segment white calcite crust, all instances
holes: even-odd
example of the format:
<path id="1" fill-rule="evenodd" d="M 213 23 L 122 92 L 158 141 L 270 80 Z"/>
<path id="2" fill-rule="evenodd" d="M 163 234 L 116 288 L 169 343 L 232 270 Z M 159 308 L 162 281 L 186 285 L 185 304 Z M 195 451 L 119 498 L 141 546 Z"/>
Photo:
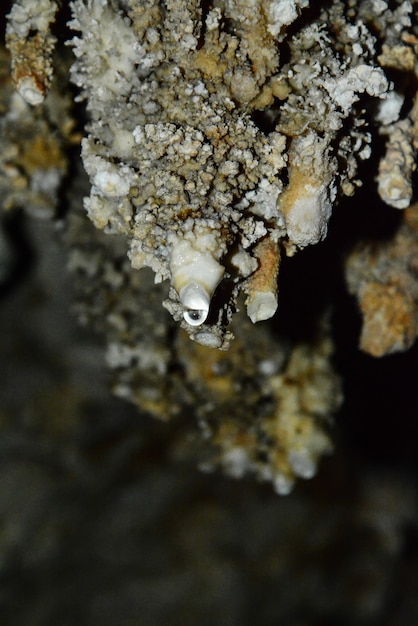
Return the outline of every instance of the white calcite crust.
<path id="1" fill-rule="evenodd" d="M 44 33 L 48 32 L 50 24 L 54 21 L 55 15 L 57 8 L 57 3 L 53 0 L 16 0 L 13 4 L 8 19 L 8 33 L 14 33 L 21 38 L 27 37 L 30 31 L 39 31 Z"/>
<path id="2" fill-rule="evenodd" d="M 184 308 L 183 318 L 191 326 L 199 326 L 204 323 L 208 316 L 212 296 L 224 273 L 224 267 L 217 261 L 211 248 L 219 249 L 212 240 L 213 236 L 209 233 L 196 238 L 193 242 L 186 239 L 181 239 L 173 244 L 170 263 L 170 268 L 173 286 L 178 294 L 180 302 Z"/>
<path id="3" fill-rule="evenodd" d="M 206 344 L 228 347 L 227 331 L 241 290 L 248 291 L 252 273 L 257 274 L 257 291 L 253 287 L 246 306 L 253 322 L 273 315 L 277 304 L 276 263 L 267 264 L 261 273 L 257 248 L 266 239 L 290 254 L 322 240 L 327 233 L 329 219 L 339 195 L 352 195 L 360 183 L 357 164 L 371 156 L 373 138 L 367 124 L 373 119 L 386 129 L 388 149 L 379 171 L 379 191 L 383 201 L 402 209 L 410 202 L 410 181 L 415 160 L 413 140 L 413 112 L 402 121 L 403 99 L 386 76 L 386 67 L 415 72 L 416 63 L 410 36 L 412 3 L 365 0 L 349 7 L 337 0 L 321 8 L 306 0 L 219 0 L 207 6 L 196 0 L 171 0 L 163 5 L 156 0 L 73 0 L 70 4 L 73 54 L 72 79 L 86 104 L 89 120 L 82 146 L 83 161 L 91 183 L 91 196 L 84 201 L 87 213 L 97 227 L 126 236 L 133 268 L 151 267 L 157 283 L 167 279 L 171 285 L 165 305 L 196 341 L 204 335 Z M 50 0 L 16 0 L 8 18 L 8 40 L 17 88 L 30 105 L 41 104 L 50 86 L 53 38 L 48 31 L 58 5 Z M 218 283 L 204 295 L 198 286 L 180 295 L 173 269 L 180 272 L 175 250 L 185 240 L 195 247 L 196 274 L 201 274 L 201 253 L 224 269 L 217 278 L 230 284 L 214 307 L 204 302 L 217 291 Z M 188 310 L 205 311 L 191 325 Z M 202 309 L 186 309 L 194 295 Z M 207 248 L 205 233 L 210 233 L 216 247 Z M 193 275 L 187 260 L 185 271 Z"/>
<path id="4" fill-rule="evenodd" d="M 309 6 L 308 0 L 217 1 L 204 16 L 199 2 L 170 1 L 163 12 L 157 0 L 149 0 L 139 6 L 132 0 L 74 0 L 71 4 L 73 19 L 70 24 L 76 33 L 72 42 L 75 58 L 71 77 L 80 89 L 91 118 L 83 145 L 83 160 L 93 186 L 84 206 L 96 226 L 128 236 L 130 261 L 135 268 L 152 267 L 158 282 L 168 279 L 172 285 L 165 305 L 195 340 L 225 348 L 228 344 L 225 333 L 235 307 L 238 294 L 261 263 L 255 249 L 266 238 L 291 252 L 324 239 L 337 193 L 354 193 L 357 162 L 370 156 L 370 136 L 363 128 L 361 109 L 354 111 L 353 135 L 340 133 L 361 97 L 384 98 L 390 93 L 391 85 L 373 57 L 374 39 L 364 22 L 347 22 L 339 2 L 290 36 L 286 30 Z M 273 263 L 259 274 L 246 306 L 253 323 L 271 317 L 277 308 L 277 266 Z M 232 283 L 226 303 L 218 302 L 207 324 L 213 294 L 223 279 Z M 281 44 L 286 39 L 290 54 L 290 61 L 280 67 Z M 212 272 L 211 265 L 217 269 L 207 287 L 201 285 Z M 181 275 L 190 276 L 189 284 L 178 283 Z"/>

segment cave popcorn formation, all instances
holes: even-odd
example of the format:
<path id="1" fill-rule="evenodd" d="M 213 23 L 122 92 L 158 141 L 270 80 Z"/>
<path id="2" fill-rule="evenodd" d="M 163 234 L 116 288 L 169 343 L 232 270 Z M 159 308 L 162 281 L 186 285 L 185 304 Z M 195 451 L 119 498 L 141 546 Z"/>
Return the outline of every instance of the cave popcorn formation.
<path id="1" fill-rule="evenodd" d="M 71 268 L 88 276 L 80 280 L 80 316 L 106 331 L 109 364 L 116 372 L 115 392 L 164 420 L 189 407 L 185 399 L 191 392 L 199 425 L 218 451 L 218 464 L 235 477 L 250 472 L 273 483 L 279 494 L 289 492 L 295 477 L 309 478 L 315 472 L 317 459 L 332 448 L 324 426 L 341 401 L 338 382 L 331 368 L 332 343 L 325 322 L 315 343 L 290 345 L 264 325 L 250 325 L 273 317 L 278 305 L 278 277 L 282 258 L 325 239 L 332 211 L 342 196 L 351 196 L 362 183 L 358 166 L 372 156 L 377 134 L 385 145 L 377 170 L 377 191 L 385 204 L 408 212 L 405 225 L 392 245 L 382 246 L 379 257 L 369 248 L 354 251 L 345 266 L 349 290 L 358 297 L 365 324 L 360 347 L 375 355 L 407 349 L 418 334 L 416 263 L 416 209 L 410 207 L 418 138 L 416 86 L 417 62 L 416 2 L 372 0 L 318 4 L 307 0 L 216 0 L 210 4 L 193 1 L 73 0 L 68 41 L 74 56 L 70 75 L 89 114 L 80 153 L 91 186 L 83 205 L 97 232 L 89 235 L 85 224 L 73 229 L 70 216 L 66 224 Z M 77 143 L 61 63 L 52 63 L 57 37 L 51 33 L 59 4 L 50 0 L 15 0 L 8 18 L 7 45 L 11 53 L 13 81 L 17 91 L 0 127 L 5 148 L 0 158 L 0 182 L 7 209 L 17 204 L 35 213 L 52 216 L 61 180 L 68 170 L 66 146 Z M 155 311 L 156 297 L 195 342 L 183 341 Z M 105 245 L 99 231 L 120 237 L 130 261 L 124 264 L 115 255 L 112 236 Z M 245 380 L 252 380 L 253 392 L 243 396 Z M 156 284 L 151 286 L 145 267 L 153 269 Z M 397 314 L 394 324 L 391 294 L 396 294 Z M 53 80 L 53 65 L 58 65 L 60 79 Z M 387 273 L 388 259 L 393 260 L 395 271 Z M 236 311 L 233 344 L 230 323 Z M 219 348 L 208 358 L 205 348 Z M 243 301 L 248 317 L 239 312 Z"/>
<path id="2" fill-rule="evenodd" d="M 76 33 L 71 42 L 76 59 L 71 73 L 91 116 L 82 148 L 83 161 L 91 182 L 91 196 L 84 201 L 88 214 L 98 228 L 127 235 L 133 268 L 152 267 L 157 281 L 169 280 L 172 287 L 165 305 L 193 338 L 204 345 L 227 348 L 232 334 L 226 330 L 236 309 L 238 293 L 244 290 L 249 318 L 255 322 L 273 317 L 277 307 L 277 275 L 281 251 L 290 253 L 324 239 L 333 205 L 341 194 L 352 194 L 359 182 L 356 177 L 357 162 L 370 156 L 370 136 L 361 106 L 355 107 L 362 94 L 385 100 L 394 92 L 374 54 L 375 38 L 360 17 L 370 3 L 360 3 L 360 11 L 335 1 L 328 10 L 318 11 L 292 35 L 287 28 L 303 16 L 308 0 L 217 1 L 204 8 L 196 1 L 144 2 L 87 0 L 70 2 L 73 18 L 69 25 Z M 15 81 L 22 96 L 32 104 L 40 103 L 50 79 L 52 37 L 47 29 L 55 14 L 55 2 L 16 1 L 9 17 L 8 40 L 14 56 Z M 24 38 L 32 48 L 39 39 L 45 42 L 36 68 L 22 66 L 21 49 Z M 228 284 L 216 298 L 215 292 L 221 280 Z M 406 202 L 396 197 L 398 207 Z M 380 181 L 382 191 L 389 185 Z M 408 23 L 407 9 L 402 18 Z"/>

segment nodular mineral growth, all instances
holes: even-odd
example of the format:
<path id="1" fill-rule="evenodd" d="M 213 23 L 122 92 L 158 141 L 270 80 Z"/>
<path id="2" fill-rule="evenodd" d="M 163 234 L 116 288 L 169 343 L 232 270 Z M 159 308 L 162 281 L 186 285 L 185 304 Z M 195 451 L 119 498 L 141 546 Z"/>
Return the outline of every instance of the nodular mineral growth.
<path id="1" fill-rule="evenodd" d="M 412 198 L 412 180 L 417 144 L 415 85 L 417 72 L 415 3 L 382 1 L 310 3 L 306 0 L 216 1 L 210 4 L 192 1 L 76 0 L 68 4 L 72 13 L 70 45 L 75 56 L 70 73 L 89 115 L 81 156 L 92 187 L 83 204 L 96 229 L 91 230 L 77 207 L 69 212 L 64 237 L 79 294 L 79 317 L 106 333 L 109 363 L 115 373 L 114 392 L 163 420 L 188 411 L 195 415 L 204 437 L 215 447 L 215 455 L 204 466 L 220 465 L 231 475 L 240 476 L 249 471 L 273 483 L 278 493 L 288 493 L 296 476 L 308 478 L 315 474 L 317 458 L 332 448 L 326 430 L 329 415 L 340 405 L 339 385 L 330 363 L 332 348 L 327 320 L 322 319 L 316 342 L 293 342 L 274 333 L 270 325 L 252 325 L 274 316 L 278 303 L 277 283 L 281 257 L 325 239 L 331 211 L 342 195 L 351 196 L 360 185 L 359 164 L 371 156 L 373 128 L 386 139 L 386 151 L 380 162 L 377 185 L 382 201 L 400 210 L 409 206 Z M 11 167 L 22 142 L 8 131 L 12 115 L 31 128 L 38 139 L 46 137 L 45 124 L 58 144 L 57 156 L 42 170 L 42 189 L 49 189 L 45 176 L 55 171 L 49 203 L 53 207 L 66 164 L 66 150 L 74 140 L 65 82 L 52 81 L 54 37 L 49 30 L 56 17 L 57 3 L 50 0 L 16 0 L 8 17 L 7 44 L 11 54 L 13 82 L 21 97 L 10 96 L 0 128 L 10 156 L 1 163 L 8 196 L 21 191 L 8 206 L 24 204 L 37 187 L 32 169 L 23 167 L 24 183 L 19 189 Z M 363 271 L 355 271 L 356 256 L 348 269 L 350 291 L 359 295 L 369 276 L 366 259 Z M 394 342 L 388 350 L 405 349 L 416 337 L 418 324 L 411 322 L 407 342 Z M 408 300 L 415 322 L 418 296 L 415 292 Z M 177 332 L 160 301 L 187 334 Z M 409 275 L 414 267 L 413 260 L 399 270 Z M 75 185 L 71 204 L 81 204 Z M 234 315 L 235 342 L 229 327 Z"/>

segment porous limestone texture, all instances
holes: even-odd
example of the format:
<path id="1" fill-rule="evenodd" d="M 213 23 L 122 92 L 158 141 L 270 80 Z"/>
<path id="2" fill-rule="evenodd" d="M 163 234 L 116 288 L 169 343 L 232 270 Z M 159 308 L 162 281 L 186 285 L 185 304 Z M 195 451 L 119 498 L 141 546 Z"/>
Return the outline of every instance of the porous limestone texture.
<path id="1" fill-rule="evenodd" d="M 290 35 L 287 30 L 310 3 L 261 0 L 254 3 L 221 1 L 204 8 L 196 1 L 148 2 L 91 0 L 71 3 L 73 18 L 69 26 L 78 32 L 72 41 L 76 58 L 71 75 L 86 102 L 90 118 L 82 148 L 83 162 L 93 187 L 84 205 L 96 227 L 127 235 L 133 268 L 152 267 L 156 282 L 168 279 L 172 283 L 165 306 L 197 342 L 213 347 L 228 348 L 232 336 L 226 329 L 237 306 L 238 291 L 245 289 L 250 318 L 254 322 L 273 316 L 277 308 L 277 262 L 269 265 L 271 273 L 263 271 L 264 285 L 256 289 L 250 285 L 263 261 L 257 253 L 262 240 L 279 249 L 284 246 L 289 253 L 324 239 L 337 194 L 351 194 L 356 186 L 357 162 L 370 156 L 370 139 L 363 108 L 363 93 L 369 101 L 390 96 L 393 88 L 374 57 L 375 38 L 355 15 L 346 15 L 344 3 L 336 2 L 304 22 Z M 228 285 L 220 294 L 219 282 Z"/>
<path id="2" fill-rule="evenodd" d="M 76 58 L 70 73 L 90 114 L 81 154 L 92 188 L 84 204 L 96 227 L 126 235 L 129 258 L 134 268 L 151 267 L 156 282 L 171 281 L 164 305 L 195 341 L 207 346 L 228 349 L 233 334 L 228 330 L 241 289 L 247 294 L 248 315 L 253 323 L 273 317 L 278 305 L 277 280 L 280 257 L 325 239 L 334 205 L 341 195 L 351 195 L 362 182 L 358 174 L 359 163 L 371 157 L 373 123 L 387 139 L 386 152 L 379 165 L 378 188 L 382 200 L 397 208 L 406 208 L 411 200 L 416 148 L 416 104 L 410 102 L 416 79 L 416 36 L 412 2 L 404 1 L 314 3 L 304 0 L 259 0 L 255 2 L 219 0 L 210 4 L 183 0 L 137 2 L 133 0 L 75 0 L 69 4 L 72 15 L 69 25 L 76 34 L 70 41 Z M 52 0 L 17 0 L 10 11 L 7 32 L 17 88 L 32 105 L 42 101 L 50 81 L 50 48 L 54 40 L 48 29 L 58 7 Z M 43 68 L 26 70 L 25 63 L 33 64 L 32 43 L 39 36 L 49 38 L 38 55 Z M 406 81 L 391 69 L 396 68 L 406 75 Z M 35 87 L 27 88 L 28 79 L 43 88 Z"/>

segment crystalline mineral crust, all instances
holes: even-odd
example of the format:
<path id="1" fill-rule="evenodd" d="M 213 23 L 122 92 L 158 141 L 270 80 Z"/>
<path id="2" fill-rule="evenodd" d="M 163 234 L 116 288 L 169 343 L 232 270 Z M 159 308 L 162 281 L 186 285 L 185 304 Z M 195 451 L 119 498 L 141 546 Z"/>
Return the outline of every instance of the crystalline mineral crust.
<path id="1" fill-rule="evenodd" d="M 11 57 L 12 79 L 8 78 L 6 52 L 1 51 L 0 187 L 4 209 L 22 208 L 34 217 L 61 217 L 58 221 L 77 295 L 76 309 L 80 320 L 104 334 L 114 393 L 161 420 L 176 420 L 180 414 L 192 416 L 207 447 L 201 457 L 204 470 L 219 466 L 235 478 L 250 473 L 272 483 L 277 493 L 288 493 L 296 478 L 311 478 L 320 457 L 330 451 L 329 418 L 341 404 L 340 383 L 332 365 L 333 337 L 329 303 L 299 298 L 291 315 L 301 323 L 288 337 L 280 312 L 272 323 L 260 323 L 274 316 L 279 303 L 278 284 L 294 259 L 287 258 L 327 238 L 330 217 L 339 201 L 364 185 L 375 190 L 375 200 L 404 218 L 397 231 L 381 242 L 364 241 L 360 234 L 345 258 L 345 243 L 327 263 L 341 268 L 364 316 L 360 347 L 375 357 L 410 348 L 417 334 L 416 211 L 412 202 L 418 131 L 416 2 L 378 0 L 318 2 L 303 0 L 216 0 L 212 3 L 181 0 L 74 0 L 66 6 L 70 15 L 64 52 L 56 18 L 60 3 L 49 0 L 15 0 L 8 18 L 6 41 Z M 86 181 L 71 148 L 79 142 Z M 306 275 L 321 271 L 324 284 L 328 268 L 306 267 Z M 295 293 L 307 288 L 307 281 L 291 285 Z M 69 90 L 64 74 L 70 75 L 73 85 Z"/>
<path id="2" fill-rule="evenodd" d="M 220 1 L 203 8 L 199 2 L 142 3 L 92 0 L 71 2 L 73 18 L 69 26 L 78 33 L 72 40 L 76 60 L 71 73 L 91 116 L 82 146 L 83 161 L 91 182 L 91 192 L 84 205 L 97 228 L 127 235 L 133 268 L 152 267 L 158 282 L 169 278 L 171 287 L 165 306 L 197 342 L 226 349 L 230 343 L 229 325 L 240 289 L 247 294 L 246 304 L 253 323 L 271 317 L 277 309 L 277 274 L 281 247 L 289 253 L 324 239 L 333 204 L 340 194 L 351 194 L 357 184 L 357 162 L 370 156 L 370 140 L 363 109 L 356 104 L 364 96 L 370 100 L 389 97 L 392 87 L 373 55 L 375 40 L 363 22 L 344 13 L 344 4 L 336 1 L 329 9 L 317 12 L 314 21 L 302 20 L 307 2 L 260 1 L 252 3 Z M 268 248 L 277 260 L 267 265 L 259 252 Z M 287 28 L 301 16 L 301 27 L 290 35 Z M 220 282 L 230 286 L 218 297 Z"/>

